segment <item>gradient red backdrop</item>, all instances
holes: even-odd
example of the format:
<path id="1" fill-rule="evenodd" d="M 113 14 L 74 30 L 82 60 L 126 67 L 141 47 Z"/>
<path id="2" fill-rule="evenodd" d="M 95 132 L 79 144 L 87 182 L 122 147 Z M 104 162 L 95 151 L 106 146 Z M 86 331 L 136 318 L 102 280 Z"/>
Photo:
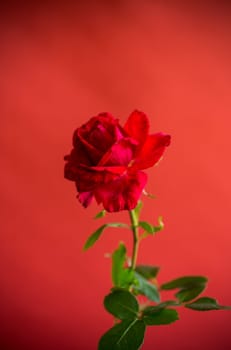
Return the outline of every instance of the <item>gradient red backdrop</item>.
<path id="1" fill-rule="evenodd" d="M 103 310 L 102 301 L 110 286 L 110 260 L 104 257 L 104 253 L 112 251 L 121 239 L 131 246 L 129 233 L 111 229 L 91 251 L 83 253 L 82 247 L 87 237 L 100 224 L 91 219 L 100 209 L 94 204 L 87 210 L 83 209 L 75 198 L 74 184 L 63 179 L 63 156 L 70 151 L 73 130 L 98 112 L 107 111 L 120 118 L 123 124 L 131 111 L 137 108 L 147 113 L 151 119 L 152 131 L 163 131 L 172 135 L 172 144 L 159 166 L 149 171 L 148 190 L 156 195 L 156 200 L 145 199 L 144 219 L 155 220 L 161 213 L 167 226 L 156 238 L 149 238 L 141 247 L 139 262 L 161 265 L 160 283 L 184 274 L 203 274 L 209 276 L 210 284 L 205 294 L 216 297 L 222 304 L 231 304 L 230 281 L 230 268 L 231 224 L 230 220 L 231 176 L 230 153 L 231 146 L 230 129 L 231 28 L 230 21 L 230 6 L 225 2 L 188 1 L 187 5 L 178 1 L 114 1 L 48 2 L 35 2 L 29 5 L 12 4 L 1 8 L 0 35 L 1 123 L 0 134 L 1 172 L 0 176 L 1 206 L 1 241 L 0 252 L 1 274 L 0 305 L 1 312 L 0 350 L 95 350 L 100 336 L 112 325 L 111 317 Z M 153 327 L 147 333 L 144 350 L 160 349 L 165 350 L 170 348 L 174 350 L 230 349 L 231 343 L 230 329 L 231 313 L 227 311 L 200 313 L 188 310 L 180 312 L 181 320 L 171 326 Z M 111 220 L 127 220 L 126 212 L 109 216 Z"/>

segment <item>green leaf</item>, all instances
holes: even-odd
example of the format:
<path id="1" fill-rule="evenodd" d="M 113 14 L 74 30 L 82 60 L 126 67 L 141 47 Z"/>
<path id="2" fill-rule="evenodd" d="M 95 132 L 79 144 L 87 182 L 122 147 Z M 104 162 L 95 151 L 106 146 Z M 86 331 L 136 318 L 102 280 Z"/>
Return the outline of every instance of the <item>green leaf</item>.
<path id="1" fill-rule="evenodd" d="M 136 318 L 137 318 L 137 314 L 139 309 L 139 307 L 138 303 L 136 299 L 130 292 L 123 290 L 116 290 L 111 293 L 105 297 L 104 301 L 104 305 L 107 311 L 113 315 L 117 318 L 121 320 L 131 318 L 129 319 Z"/>
<path id="2" fill-rule="evenodd" d="M 83 249 L 86 250 L 93 246 L 95 243 L 100 237 L 104 230 L 105 229 L 109 227 L 120 227 L 129 228 L 129 226 L 125 224 L 121 223 L 109 223 L 101 226 L 88 238 L 85 244 Z"/>
<path id="3" fill-rule="evenodd" d="M 163 220 L 162 222 L 162 217 L 159 217 L 158 220 L 158 226 L 154 226 L 149 223 L 145 221 L 141 221 L 139 222 L 139 226 L 143 228 L 147 233 L 153 235 L 157 232 L 163 229 L 164 227 Z"/>
<path id="4" fill-rule="evenodd" d="M 164 325 L 172 323 L 179 319 L 177 311 L 173 309 L 165 309 L 165 308 L 161 310 L 153 310 L 152 312 L 149 310 L 146 311 L 146 313 L 144 309 L 143 319 L 146 325 Z"/>
<path id="5" fill-rule="evenodd" d="M 126 260 L 126 248 L 124 244 L 120 243 L 118 248 L 116 249 L 112 255 L 112 280 L 115 287 L 128 288 L 132 283 L 134 279 L 134 271 L 129 268 L 124 268 L 124 264 Z"/>
<path id="6" fill-rule="evenodd" d="M 149 299 L 153 301 L 158 303 L 160 301 L 160 297 L 156 286 L 153 284 L 152 284 L 142 276 L 139 273 L 135 272 L 135 279 L 137 280 L 137 284 L 135 285 L 134 286 L 134 290 L 139 294 L 144 295 Z"/>
<path id="7" fill-rule="evenodd" d="M 179 288 L 179 290 L 175 295 L 181 303 L 187 302 L 192 300 L 195 298 L 205 289 L 207 281 L 207 278 L 203 276 L 186 276 L 175 279 L 169 282 L 162 285 L 161 288 L 163 290 L 169 290 Z"/>
<path id="8" fill-rule="evenodd" d="M 106 227 L 106 224 L 103 225 L 96 230 L 87 240 L 85 244 L 83 249 L 86 250 L 88 249 L 95 244 L 95 243 L 99 238 L 101 235 L 103 231 Z"/>
<path id="9" fill-rule="evenodd" d="M 155 233 L 155 229 L 153 225 L 149 224 L 149 223 L 144 221 L 140 221 L 139 224 L 140 228 L 141 227 L 147 232 L 151 234 Z"/>
<path id="10" fill-rule="evenodd" d="M 157 266 L 141 265 L 137 265 L 135 269 L 135 271 L 141 275 L 146 279 L 156 278 L 154 277 L 156 277 L 158 273 L 160 268 Z"/>
<path id="11" fill-rule="evenodd" d="M 182 289 L 177 293 L 175 295 L 179 300 L 181 302 L 187 302 L 192 300 L 198 296 L 205 288 L 205 284 L 201 284 L 196 287 L 187 289 Z"/>
<path id="12" fill-rule="evenodd" d="M 143 310 L 144 312 L 144 314 L 152 313 L 157 312 L 166 308 L 169 306 L 180 306 L 179 302 L 178 302 L 174 300 L 168 300 L 163 302 L 162 302 L 154 306 L 148 306 Z"/>
<path id="13" fill-rule="evenodd" d="M 101 211 L 95 215 L 94 219 L 98 219 L 104 217 L 106 214 L 106 210 L 103 210 Z"/>
<path id="14" fill-rule="evenodd" d="M 207 283 L 207 278 L 203 276 L 185 276 L 173 280 L 164 284 L 161 285 L 161 289 L 165 290 L 169 290 L 179 288 L 187 289 L 188 288 L 193 288 L 198 286 L 203 285 Z"/>
<path id="15" fill-rule="evenodd" d="M 120 243 L 118 248 L 113 252 L 112 257 L 112 280 L 115 286 L 116 286 L 120 287 L 121 283 L 120 284 L 120 279 L 121 271 L 123 271 L 124 264 L 126 259 L 126 248 L 124 244 L 122 243 Z"/>
<path id="16" fill-rule="evenodd" d="M 130 268 L 126 268 L 123 270 L 121 270 L 119 277 L 119 282 L 117 286 L 117 287 L 127 289 L 133 284 L 134 280 L 134 271 Z"/>
<path id="17" fill-rule="evenodd" d="M 149 325 L 168 324 L 173 322 L 177 320 L 178 319 L 178 315 L 176 311 L 171 309 L 167 309 L 168 306 L 180 306 L 180 305 L 177 301 L 173 300 L 168 300 L 166 301 L 158 304 L 158 305 L 146 307 L 143 311 L 143 318 L 146 324 Z"/>
<path id="18" fill-rule="evenodd" d="M 189 304 L 185 304 L 185 307 L 195 310 L 200 311 L 219 310 L 223 310 L 225 309 L 230 310 L 231 308 L 230 306 L 225 306 L 219 305 L 217 301 L 215 299 L 208 297 L 202 297 Z"/>
<path id="19" fill-rule="evenodd" d="M 145 331 L 145 324 L 143 320 L 133 319 L 127 319 L 116 325 L 104 334 L 101 338 L 99 342 L 98 350 L 139 350 L 143 342 Z"/>

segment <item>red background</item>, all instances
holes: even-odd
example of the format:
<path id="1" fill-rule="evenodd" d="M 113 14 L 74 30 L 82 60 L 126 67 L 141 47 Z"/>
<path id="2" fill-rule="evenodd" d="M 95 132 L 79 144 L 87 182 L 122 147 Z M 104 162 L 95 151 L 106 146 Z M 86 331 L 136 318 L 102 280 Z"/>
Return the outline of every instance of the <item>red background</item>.
<path id="1" fill-rule="evenodd" d="M 1 8 L 0 50 L 1 124 L 0 133 L 1 177 L 1 241 L 0 252 L 1 274 L 0 307 L 1 311 L 0 348 L 4 350 L 47 350 L 96 349 L 98 339 L 113 323 L 102 307 L 103 297 L 110 289 L 110 260 L 104 257 L 104 252 L 111 252 L 122 239 L 130 246 L 130 237 L 127 232 L 111 229 L 91 251 L 83 253 L 82 247 L 86 239 L 104 220 L 96 222 L 91 219 L 100 209 L 94 204 L 86 211 L 76 201 L 74 184 L 63 179 L 63 155 L 69 152 L 73 130 L 98 112 L 107 111 L 120 118 L 123 124 L 132 109 L 139 108 L 150 116 L 153 132 L 160 131 L 172 134 L 172 143 L 160 165 L 149 171 L 148 190 L 156 195 L 156 200 L 146 199 L 143 219 L 155 221 L 158 215 L 163 215 L 166 226 L 165 230 L 154 238 L 148 238 L 141 247 L 139 262 L 161 265 L 160 283 L 184 274 L 203 274 L 209 276 L 210 284 L 205 294 L 216 297 L 222 304 L 231 304 L 230 281 L 230 200 L 231 196 L 230 135 L 230 52 L 231 27 L 230 22 L 230 6 L 225 2 L 185 2 L 155 1 L 110 1 L 65 2 L 44 4 L 38 1 L 28 5 L 12 4 Z M 231 315 L 229 311 L 202 313 L 181 310 L 181 320 L 171 326 L 153 327 L 148 330 L 144 350 L 171 348 L 175 350 L 229 349 L 231 344 L 230 327 Z M 110 220 L 127 220 L 126 212 L 108 216 Z"/>

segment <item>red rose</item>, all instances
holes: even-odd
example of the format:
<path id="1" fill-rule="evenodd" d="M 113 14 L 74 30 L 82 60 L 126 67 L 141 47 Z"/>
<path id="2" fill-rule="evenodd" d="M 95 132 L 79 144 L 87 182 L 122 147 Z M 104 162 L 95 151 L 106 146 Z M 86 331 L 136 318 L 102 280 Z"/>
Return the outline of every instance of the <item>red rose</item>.
<path id="1" fill-rule="evenodd" d="M 66 161 L 64 175 L 68 179 L 76 183 L 78 194 L 78 199 L 85 208 L 89 205 L 94 196 L 98 204 L 102 203 L 104 208 L 110 212 L 114 212 L 122 210 L 130 210 L 135 208 L 147 181 L 147 176 L 142 170 L 150 167 L 157 163 L 164 151 L 166 146 L 170 145 L 170 136 L 160 133 L 148 135 L 149 127 L 149 121 L 147 117 L 144 113 L 135 110 L 129 117 L 124 127 L 120 126 L 119 121 L 107 113 L 102 113 L 97 116 L 92 118 L 85 124 L 75 131 L 73 137 L 73 148 L 70 154 L 64 157 Z"/>

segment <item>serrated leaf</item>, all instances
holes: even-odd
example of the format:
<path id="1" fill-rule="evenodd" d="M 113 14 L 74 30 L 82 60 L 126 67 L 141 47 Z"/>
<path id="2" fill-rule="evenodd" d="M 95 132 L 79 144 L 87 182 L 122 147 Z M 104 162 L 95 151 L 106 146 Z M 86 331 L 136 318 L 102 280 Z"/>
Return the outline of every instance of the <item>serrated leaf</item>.
<path id="1" fill-rule="evenodd" d="M 106 214 L 106 210 L 103 210 L 101 211 L 95 215 L 94 219 L 98 219 L 104 217 Z"/>
<path id="2" fill-rule="evenodd" d="M 132 269 L 128 268 L 124 268 L 124 264 L 126 260 L 126 248 L 124 244 L 120 243 L 118 248 L 113 252 L 112 257 L 112 280 L 115 287 L 128 288 L 131 284 L 134 278 L 134 273 Z"/>
<path id="3" fill-rule="evenodd" d="M 150 279 L 156 277 L 159 271 L 160 267 L 156 266 L 144 265 L 137 265 L 135 269 L 135 271 L 145 278 L 146 279 Z"/>
<path id="4" fill-rule="evenodd" d="M 205 288 L 205 284 L 202 284 L 198 286 L 193 288 L 183 289 L 182 289 L 174 295 L 179 299 L 180 302 L 187 302 L 192 300 L 198 296 L 198 295 L 202 293 L 202 292 Z"/>
<path id="5" fill-rule="evenodd" d="M 139 350 L 143 342 L 145 331 L 145 324 L 143 320 L 133 319 L 127 319 L 116 325 L 104 334 L 101 338 L 99 342 L 98 350 Z"/>
<path id="6" fill-rule="evenodd" d="M 85 244 L 83 249 L 86 250 L 93 246 L 97 240 L 98 240 L 105 229 L 109 227 L 120 227 L 129 228 L 129 226 L 125 224 L 121 223 L 108 223 L 99 227 L 87 240 Z"/>
<path id="7" fill-rule="evenodd" d="M 145 314 L 145 310 L 144 309 L 143 319 L 146 325 L 164 325 L 172 323 L 179 319 L 177 311 L 173 309 L 168 309 L 164 308 L 164 309 L 157 311 L 153 310 L 151 313 L 149 309 Z"/>
<path id="8" fill-rule="evenodd" d="M 104 301 L 104 305 L 107 311 L 113 315 L 117 318 L 121 320 L 130 318 L 130 319 L 138 317 L 137 316 L 137 312 L 138 314 L 139 307 L 138 303 L 136 299 L 130 292 L 121 290 L 116 290 L 111 293 L 105 297 Z"/>
<path id="9" fill-rule="evenodd" d="M 208 297 L 202 297 L 189 304 L 185 304 L 185 307 L 195 310 L 200 311 L 220 310 L 226 310 L 224 309 L 230 310 L 231 308 L 230 306 L 225 306 L 219 305 L 216 299 Z"/>
<path id="10" fill-rule="evenodd" d="M 159 292 L 158 291 L 156 286 L 148 281 L 143 276 L 136 272 L 135 271 L 134 276 L 137 281 L 137 283 L 138 284 L 134 285 L 134 290 L 139 294 L 144 295 L 150 300 L 158 303 L 160 300 Z"/>
<path id="11" fill-rule="evenodd" d="M 185 289 L 189 288 L 193 288 L 201 285 L 205 285 L 207 282 L 207 278 L 203 276 L 185 276 L 173 280 L 169 282 L 165 283 L 161 285 L 161 289 L 165 290 L 169 290 L 179 288 Z"/>

